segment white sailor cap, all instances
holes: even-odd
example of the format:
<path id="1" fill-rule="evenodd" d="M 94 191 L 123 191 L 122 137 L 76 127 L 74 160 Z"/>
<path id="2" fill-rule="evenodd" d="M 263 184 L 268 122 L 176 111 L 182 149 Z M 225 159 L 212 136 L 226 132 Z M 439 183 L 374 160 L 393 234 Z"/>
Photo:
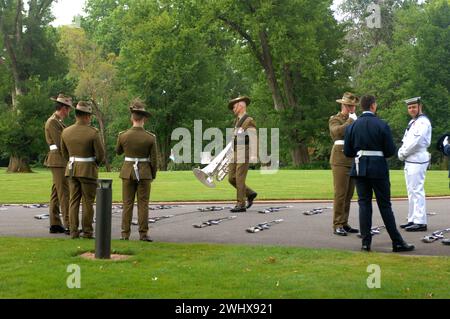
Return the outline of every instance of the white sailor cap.
<path id="1" fill-rule="evenodd" d="M 413 97 L 415 98 L 411 98 L 404 101 L 406 104 L 407 105 L 414 104 L 418 103 L 416 104 L 420 104 L 421 98 L 422 97 Z"/>

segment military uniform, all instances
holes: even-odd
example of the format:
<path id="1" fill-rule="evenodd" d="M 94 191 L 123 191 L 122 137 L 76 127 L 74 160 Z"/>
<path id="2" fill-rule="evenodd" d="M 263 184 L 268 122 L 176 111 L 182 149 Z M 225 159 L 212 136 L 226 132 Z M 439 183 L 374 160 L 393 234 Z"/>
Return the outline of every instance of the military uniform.
<path id="1" fill-rule="evenodd" d="M 61 133 L 66 126 L 61 118 L 55 113 L 46 121 L 45 128 L 45 135 L 46 141 L 49 147 L 49 151 L 45 160 L 44 165 L 50 168 L 52 173 L 52 184 L 50 201 L 49 206 L 49 214 L 50 226 L 62 226 L 61 220 L 59 215 L 62 213 L 64 227 L 69 229 L 69 190 L 67 178 L 65 176 L 65 169 L 67 162 L 63 157 L 61 153 Z"/>
<path id="2" fill-rule="evenodd" d="M 333 221 L 333 229 L 344 228 L 348 227 L 348 222 L 351 199 L 353 196 L 355 187 L 353 179 L 350 178 L 350 170 L 352 165 L 353 159 L 345 156 L 343 152 L 345 130 L 354 120 L 347 115 L 340 112 L 337 114 L 329 118 L 329 131 L 334 144 L 331 151 L 330 162 L 333 174 L 334 192 L 334 199 L 333 208 L 334 212 Z"/>
<path id="3" fill-rule="evenodd" d="M 427 230 L 426 200 L 424 186 L 426 173 L 430 160 L 430 154 L 427 150 L 431 143 L 432 127 L 428 118 L 423 114 L 417 114 L 418 116 L 410 120 L 404 134 L 402 141 L 402 145 L 398 151 L 399 160 L 405 160 L 404 174 L 407 188 L 409 205 L 408 214 L 408 223 L 400 226 L 408 231 L 423 231 Z M 414 98 L 409 100 L 405 101 L 407 105 L 412 104 L 420 104 L 420 98 Z"/>
<path id="4" fill-rule="evenodd" d="M 76 123 L 63 131 L 61 138 L 61 150 L 64 157 L 68 162 L 64 176 L 70 177 L 69 181 L 70 199 L 69 203 L 70 231 L 71 237 L 75 238 L 79 236 L 78 228 L 79 226 L 79 209 L 81 198 L 83 198 L 82 228 L 83 236 L 89 238 L 93 236 L 93 228 L 92 226 L 94 214 L 93 205 L 95 200 L 98 174 L 98 166 L 105 160 L 105 150 L 98 130 L 90 125 L 82 123 L 78 118 Z M 76 108 L 79 109 L 80 102 Z"/>
<path id="5" fill-rule="evenodd" d="M 133 207 L 136 195 L 137 197 L 139 233 L 141 239 L 147 237 L 148 227 L 148 209 L 151 186 L 151 182 L 156 178 L 157 168 L 157 147 L 155 135 L 147 131 L 141 127 L 133 127 L 125 131 L 120 133 L 117 140 L 116 149 L 117 154 L 125 154 L 125 160 L 121 169 L 120 176 L 122 180 L 123 211 L 122 222 L 122 239 L 128 239 L 130 235 L 130 230 L 133 212 Z"/>
<path id="6" fill-rule="evenodd" d="M 246 208 L 246 198 L 249 202 L 247 208 L 251 206 L 253 199 L 256 197 L 257 193 L 247 186 L 245 182 L 250 163 L 250 157 L 256 157 L 257 151 L 256 123 L 255 123 L 254 119 L 246 114 L 242 114 L 244 116 L 236 118 L 235 125 L 234 148 L 233 161 L 230 162 L 228 169 L 229 183 L 236 188 L 237 194 L 237 203 L 236 208 Z M 230 101 L 229 108 L 231 109 L 234 104 L 242 100 L 249 104 L 250 102 L 249 98 L 245 97 L 240 97 Z M 254 154 L 250 154 L 251 151 Z"/>

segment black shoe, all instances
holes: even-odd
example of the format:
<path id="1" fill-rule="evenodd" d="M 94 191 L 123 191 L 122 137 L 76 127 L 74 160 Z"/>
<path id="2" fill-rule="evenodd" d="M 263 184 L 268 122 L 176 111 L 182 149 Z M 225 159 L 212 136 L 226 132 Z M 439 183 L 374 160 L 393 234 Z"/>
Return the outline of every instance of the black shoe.
<path id="1" fill-rule="evenodd" d="M 140 241 L 150 242 L 154 242 L 153 241 L 150 237 L 146 236 L 142 237 L 141 236 Z"/>
<path id="2" fill-rule="evenodd" d="M 257 193 L 252 193 L 252 194 L 248 196 L 247 204 L 246 208 L 248 209 L 249 208 L 253 205 L 253 200 L 257 197 Z"/>
<path id="3" fill-rule="evenodd" d="M 129 238 L 127 237 L 121 237 L 120 240 L 129 240 Z"/>
<path id="4" fill-rule="evenodd" d="M 450 239 L 443 239 L 442 242 L 442 244 L 446 245 L 450 245 Z"/>
<path id="5" fill-rule="evenodd" d="M 343 227 L 338 227 L 340 228 L 336 228 L 334 231 L 334 234 L 341 236 L 347 236 L 347 233 Z"/>
<path id="6" fill-rule="evenodd" d="M 65 233 L 65 228 L 60 225 L 52 225 L 50 228 L 49 233 Z"/>
<path id="7" fill-rule="evenodd" d="M 70 229 L 68 228 L 67 227 L 64 231 L 64 232 L 66 235 L 70 235 Z"/>
<path id="8" fill-rule="evenodd" d="M 245 207 L 235 206 L 234 208 L 229 211 L 235 213 L 240 212 L 246 212 L 246 208 Z"/>
<path id="9" fill-rule="evenodd" d="M 371 250 L 370 246 L 368 245 L 362 245 L 361 250 L 361 251 L 370 252 Z"/>
<path id="10" fill-rule="evenodd" d="M 355 229 L 348 225 L 344 226 L 343 225 L 343 229 L 348 233 L 359 233 L 359 230 L 357 229 Z"/>
<path id="11" fill-rule="evenodd" d="M 412 222 L 408 222 L 408 223 L 400 225 L 400 228 L 404 228 L 414 225 L 414 223 Z"/>
<path id="12" fill-rule="evenodd" d="M 405 242 L 404 242 L 400 244 L 394 244 L 393 247 L 393 252 L 403 252 L 412 251 L 416 248 L 414 247 L 416 246 L 408 244 Z"/>
<path id="13" fill-rule="evenodd" d="M 410 232 L 427 231 L 427 225 L 425 224 L 413 224 L 413 225 L 406 227 L 405 230 L 409 232 Z"/>

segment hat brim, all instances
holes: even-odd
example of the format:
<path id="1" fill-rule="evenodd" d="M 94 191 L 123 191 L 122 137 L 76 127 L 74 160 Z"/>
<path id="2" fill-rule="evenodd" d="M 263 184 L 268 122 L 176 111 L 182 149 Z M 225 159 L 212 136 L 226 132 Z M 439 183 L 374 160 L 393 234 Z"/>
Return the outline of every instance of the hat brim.
<path id="1" fill-rule="evenodd" d="M 143 115 L 147 117 L 150 117 L 151 115 L 152 114 L 146 111 L 138 110 L 136 110 L 130 109 L 131 113 L 135 113 Z"/>
<path id="2" fill-rule="evenodd" d="M 250 104 L 250 99 L 248 97 L 244 97 L 242 98 L 236 99 L 229 102 L 228 106 L 229 110 L 233 110 L 234 103 L 235 104 L 239 102 L 244 101 L 245 101 L 247 106 Z"/>
<path id="3" fill-rule="evenodd" d="M 72 105 L 59 101 L 55 98 L 52 97 L 49 99 L 55 102 L 59 103 L 72 108 L 74 109 L 75 107 Z"/>
<path id="4" fill-rule="evenodd" d="M 335 101 L 341 104 L 351 105 L 356 106 L 359 104 L 357 103 L 345 101 L 341 99 L 339 99 Z"/>

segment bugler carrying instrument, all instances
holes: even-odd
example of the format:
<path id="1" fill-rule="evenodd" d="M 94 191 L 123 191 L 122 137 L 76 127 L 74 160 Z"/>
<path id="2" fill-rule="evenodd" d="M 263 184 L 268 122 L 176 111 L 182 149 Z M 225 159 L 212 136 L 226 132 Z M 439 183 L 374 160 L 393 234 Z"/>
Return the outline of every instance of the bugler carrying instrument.
<path id="1" fill-rule="evenodd" d="M 194 168 L 193 171 L 198 180 L 208 187 L 213 188 L 216 186 L 213 182 L 214 178 L 218 181 L 222 181 L 228 173 L 229 170 L 228 167 L 230 163 L 233 158 L 233 145 L 234 141 L 231 141 L 213 160 L 212 162 L 202 169 L 198 168 Z"/>
<path id="2" fill-rule="evenodd" d="M 212 161 L 212 162 L 202 169 L 198 168 L 194 168 L 193 171 L 198 180 L 208 187 L 213 188 L 216 186 L 213 182 L 214 178 L 218 181 L 222 181 L 229 172 L 229 165 L 233 159 L 234 155 L 234 146 L 237 136 L 238 135 L 243 133 L 245 131 L 240 127 L 248 117 L 248 115 L 244 115 L 239 121 L 234 129 L 233 138 L 226 146 Z"/>

